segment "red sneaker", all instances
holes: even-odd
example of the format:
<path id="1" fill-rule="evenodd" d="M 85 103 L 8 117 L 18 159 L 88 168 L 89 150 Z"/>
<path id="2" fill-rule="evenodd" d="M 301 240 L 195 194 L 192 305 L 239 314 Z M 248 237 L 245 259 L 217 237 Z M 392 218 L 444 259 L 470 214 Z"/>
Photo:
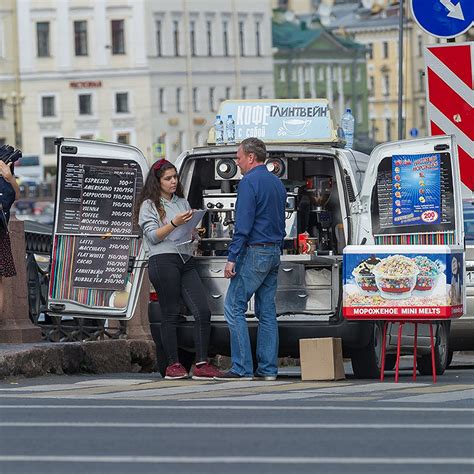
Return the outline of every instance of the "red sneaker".
<path id="1" fill-rule="evenodd" d="M 165 379 L 184 379 L 189 377 L 189 376 L 185 368 L 178 362 L 176 363 L 168 366 L 166 369 Z"/>
<path id="2" fill-rule="evenodd" d="M 192 379 L 197 380 L 203 380 L 212 379 L 220 375 L 220 371 L 214 366 L 207 362 L 203 364 L 199 364 L 194 367 Z"/>

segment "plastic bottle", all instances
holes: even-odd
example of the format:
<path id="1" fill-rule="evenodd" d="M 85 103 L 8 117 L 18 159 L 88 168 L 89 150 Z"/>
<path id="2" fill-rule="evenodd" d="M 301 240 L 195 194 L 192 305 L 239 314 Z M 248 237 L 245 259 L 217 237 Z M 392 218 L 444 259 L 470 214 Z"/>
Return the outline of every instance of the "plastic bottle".
<path id="1" fill-rule="evenodd" d="M 233 119 L 232 115 L 228 115 L 226 123 L 226 130 L 227 144 L 235 144 L 235 123 Z"/>
<path id="2" fill-rule="evenodd" d="M 355 120 L 350 108 L 347 108 L 345 113 L 343 115 L 341 121 L 341 127 L 343 131 L 346 142 L 345 148 L 352 148 L 354 140 L 354 130 Z"/>
<path id="3" fill-rule="evenodd" d="M 216 145 L 220 145 L 224 144 L 224 124 L 222 120 L 220 115 L 217 115 L 214 123 L 215 135 L 215 141 Z"/>

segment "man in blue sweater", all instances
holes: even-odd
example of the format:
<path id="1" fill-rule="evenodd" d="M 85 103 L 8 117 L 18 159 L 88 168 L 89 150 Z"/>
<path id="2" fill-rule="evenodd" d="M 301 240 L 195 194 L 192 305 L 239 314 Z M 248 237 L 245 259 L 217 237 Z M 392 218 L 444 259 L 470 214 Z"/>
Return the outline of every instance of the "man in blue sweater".
<path id="1" fill-rule="evenodd" d="M 276 380 L 277 373 L 278 341 L 278 330 L 275 301 L 278 271 L 285 230 L 286 189 L 280 180 L 265 167 L 266 151 L 265 143 L 256 138 L 248 138 L 242 141 L 238 149 L 236 162 L 243 176 L 238 188 L 236 207 L 236 219 L 233 239 L 229 247 L 228 260 L 224 272 L 225 277 L 231 279 L 225 300 L 224 313 L 230 330 L 232 365 L 230 370 L 215 378 L 221 380 L 249 380 L 256 378 L 263 380 Z M 252 356 L 248 328 L 245 316 L 249 301 L 255 293 L 255 312 L 258 319 L 257 352 L 258 367 L 254 377 Z"/>

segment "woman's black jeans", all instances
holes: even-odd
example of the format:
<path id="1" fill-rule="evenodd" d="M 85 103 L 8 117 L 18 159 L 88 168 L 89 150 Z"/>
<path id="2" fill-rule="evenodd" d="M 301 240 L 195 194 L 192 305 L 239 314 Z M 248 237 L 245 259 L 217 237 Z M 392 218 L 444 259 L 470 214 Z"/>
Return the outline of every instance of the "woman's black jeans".
<path id="1" fill-rule="evenodd" d="M 163 347 L 170 365 L 178 362 L 177 325 L 180 311 L 180 302 L 182 298 L 194 317 L 194 339 L 196 354 L 196 362 L 206 361 L 210 334 L 210 312 L 205 289 L 195 267 L 193 257 L 184 264 L 179 254 L 168 253 L 151 256 L 149 260 L 149 278 L 157 293 L 162 313 L 161 334 Z"/>

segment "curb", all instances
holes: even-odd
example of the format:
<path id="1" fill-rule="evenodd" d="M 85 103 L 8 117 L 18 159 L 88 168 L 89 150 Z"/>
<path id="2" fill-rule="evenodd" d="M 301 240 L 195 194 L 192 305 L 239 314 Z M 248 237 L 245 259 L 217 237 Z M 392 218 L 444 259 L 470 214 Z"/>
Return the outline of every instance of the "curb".
<path id="1" fill-rule="evenodd" d="M 17 376 L 34 377 L 52 374 L 58 375 L 84 373 L 89 374 L 153 372 L 157 370 L 155 344 L 150 340 L 133 340 L 120 339 L 113 340 L 86 342 L 54 343 L 23 344 L 15 345 L 0 344 L 0 379 Z"/>

